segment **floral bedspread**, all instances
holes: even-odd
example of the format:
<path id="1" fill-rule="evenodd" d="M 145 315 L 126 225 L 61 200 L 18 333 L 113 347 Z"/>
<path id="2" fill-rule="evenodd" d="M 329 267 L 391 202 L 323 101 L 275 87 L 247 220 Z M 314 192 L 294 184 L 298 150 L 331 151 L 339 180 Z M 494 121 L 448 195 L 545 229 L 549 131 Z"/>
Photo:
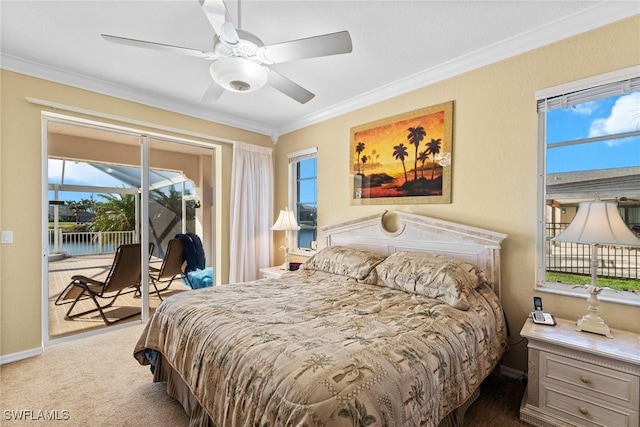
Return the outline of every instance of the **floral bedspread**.
<path id="1" fill-rule="evenodd" d="M 159 351 L 184 380 L 217 426 L 436 426 L 447 414 L 465 401 L 498 363 L 506 347 L 506 334 L 502 310 L 496 297 L 484 284 L 467 294 L 471 308 L 463 312 L 436 300 L 379 286 L 359 283 L 346 277 L 312 270 L 285 273 L 281 278 L 189 291 L 168 298 L 157 309 L 135 347 L 134 356 L 142 364 L 150 363 L 144 356 L 145 348 Z"/>

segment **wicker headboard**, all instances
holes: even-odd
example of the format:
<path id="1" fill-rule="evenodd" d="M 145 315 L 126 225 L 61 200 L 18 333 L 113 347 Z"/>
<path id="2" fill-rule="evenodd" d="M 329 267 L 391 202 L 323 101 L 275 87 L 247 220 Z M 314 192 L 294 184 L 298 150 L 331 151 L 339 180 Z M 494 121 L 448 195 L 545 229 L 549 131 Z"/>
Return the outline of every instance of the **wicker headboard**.
<path id="1" fill-rule="evenodd" d="M 399 211 L 387 212 L 321 228 L 326 236 L 326 246 L 347 246 L 389 255 L 398 251 L 417 251 L 441 254 L 473 264 L 482 269 L 493 284 L 494 291 L 500 298 L 500 243 L 508 236 L 504 234 L 428 217 Z"/>

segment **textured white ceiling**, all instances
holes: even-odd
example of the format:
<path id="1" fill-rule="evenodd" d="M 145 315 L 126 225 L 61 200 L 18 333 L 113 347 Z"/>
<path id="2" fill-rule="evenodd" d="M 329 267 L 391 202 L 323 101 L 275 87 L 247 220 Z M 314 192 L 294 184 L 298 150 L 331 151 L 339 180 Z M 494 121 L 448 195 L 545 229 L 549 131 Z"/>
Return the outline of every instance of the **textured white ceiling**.
<path id="1" fill-rule="evenodd" d="M 196 0 L 166 1 L 5 1 L 0 1 L 2 68 L 40 77 L 266 134 L 278 135 L 465 71 L 640 13 L 640 3 L 633 1 L 323 1 L 310 0 L 290 1 L 243 0 L 241 4 L 241 28 L 257 35 L 266 45 L 301 38 L 344 30 L 350 31 L 354 53 L 273 65 L 277 71 L 316 94 L 308 104 L 301 105 L 270 87 L 244 94 L 225 92 L 216 103 L 203 103 L 200 99 L 211 81 L 206 60 L 108 43 L 99 36 L 103 33 L 210 51 L 214 33 Z M 237 26 L 237 1 L 226 1 L 227 7 Z"/>

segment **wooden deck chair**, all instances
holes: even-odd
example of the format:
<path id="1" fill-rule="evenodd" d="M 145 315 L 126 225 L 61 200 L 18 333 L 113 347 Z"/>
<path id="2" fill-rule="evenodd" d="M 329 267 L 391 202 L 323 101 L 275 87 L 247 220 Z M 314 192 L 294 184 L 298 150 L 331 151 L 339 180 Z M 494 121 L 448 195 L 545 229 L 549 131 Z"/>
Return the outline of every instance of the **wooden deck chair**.
<path id="1" fill-rule="evenodd" d="M 173 238 L 168 243 L 166 254 L 159 269 L 152 266 L 149 268 L 150 282 L 153 286 L 160 300 L 163 300 L 159 292 L 167 290 L 176 277 L 184 274 L 183 263 L 184 265 L 184 259 L 183 255 L 184 251 L 184 244 L 179 238 Z M 158 285 L 165 284 L 165 286 L 159 289 Z"/>
<path id="2" fill-rule="evenodd" d="M 80 275 L 73 275 L 70 283 L 56 300 L 55 304 L 60 305 L 73 300 L 73 301 L 65 316 L 65 320 L 71 320 L 75 318 L 92 312 L 99 311 L 104 321 L 108 325 L 136 315 L 141 312 L 136 312 L 111 321 L 106 316 L 103 310 L 113 305 L 116 299 L 125 289 L 138 287 L 141 276 L 141 267 L 140 244 L 126 244 L 118 247 L 114 257 L 113 263 L 105 280 L 103 281 Z M 77 302 L 89 298 L 94 302 L 97 308 L 74 314 L 71 313 Z M 101 305 L 97 299 L 109 300 L 107 304 Z"/>

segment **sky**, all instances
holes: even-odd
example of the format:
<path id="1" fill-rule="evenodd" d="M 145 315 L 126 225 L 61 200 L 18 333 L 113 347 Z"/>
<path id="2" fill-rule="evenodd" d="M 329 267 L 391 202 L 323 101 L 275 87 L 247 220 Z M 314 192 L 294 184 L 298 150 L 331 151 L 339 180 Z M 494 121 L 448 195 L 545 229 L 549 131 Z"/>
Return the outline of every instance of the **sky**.
<path id="1" fill-rule="evenodd" d="M 634 131 L 640 131 L 640 91 L 577 105 L 569 108 L 552 110 L 547 115 L 547 143 L 551 144 L 555 142 L 602 136 Z M 621 139 L 614 139 L 550 149 L 547 150 L 547 173 L 594 170 L 636 166 L 640 166 L 640 136 Z"/>
<path id="2" fill-rule="evenodd" d="M 83 162 L 66 161 L 64 169 L 64 183 L 68 185 L 79 185 L 115 187 L 122 187 L 123 183 L 99 170 Z M 60 184 L 63 172 L 63 161 L 58 159 L 48 159 L 48 180 L 49 184 Z M 60 192 L 58 196 L 58 200 L 66 201 L 73 200 L 92 199 L 92 193 L 78 192 Z M 97 201 L 103 201 L 102 197 L 98 197 L 98 193 L 93 193 L 93 199 Z M 54 196 L 53 191 L 49 191 L 49 200 L 53 200 Z"/>
<path id="3" fill-rule="evenodd" d="M 64 178 L 65 184 L 74 185 L 91 185 L 98 182 L 101 183 L 96 185 L 114 187 L 122 186 L 122 182 L 87 164 L 82 162 L 66 161 L 64 169 Z M 48 171 L 49 183 L 60 183 L 62 178 L 63 169 L 63 161 L 58 159 L 48 159 Z"/>
<path id="4" fill-rule="evenodd" d="M 70 185 L 93 186 L 120 188 L 129 187 L 128 185 L 108 174 L 84 162 L 66 161 L 64 168 L 64 184 Z M 92 199 L 96 201 L 104 201 L 104 199 L 98 195 L 103 192 L 59 192 L 57 200 L 66 201 L 78 201 L 84 199 Z M 62 179 L 63 171 L 63 161 L 58 159 L 48 159 L 48 180 L 49 184 L 60 184 Z M 156 180 L 175 176 L 177 172 L 165 171 L 157 171 L 157 174 L 150 174 Z M 186 186 L 187 190 L 193 194 L 195 189 L 189 180 Z M 49 190 L 49 200 L 54 200 L 54 192 Z M 177 185 L 176 189 L 180 190 L 181 186 Z"/>

